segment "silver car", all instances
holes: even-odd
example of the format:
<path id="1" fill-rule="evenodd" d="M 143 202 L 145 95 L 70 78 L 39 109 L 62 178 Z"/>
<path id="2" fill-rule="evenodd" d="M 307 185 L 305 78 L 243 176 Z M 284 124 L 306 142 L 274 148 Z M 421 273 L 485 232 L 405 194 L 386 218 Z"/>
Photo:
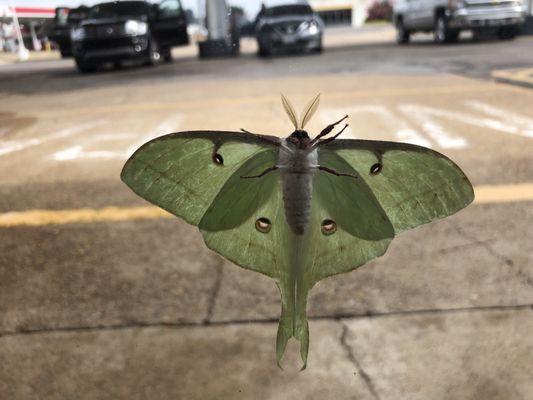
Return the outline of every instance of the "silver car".
<path id="1" fill-rule="evenodd" d="M 434 38 L 437 43 L 451 42 L 457 40 L 461 30 L 472 30 L 476 33 L 487 30 L 496 30 L 498 35 L 502 39 L 511 39 L 517 34 L 519 26 L 524 22 L 524 8 L 521 0 L 398 0 L 394 6 L 394 20 L 397 31 L 397 43 L 408 43 L 411 34 L 419 31 L 434 32 Z"/>
<path id="2" fill-rule="evenodd" d="M 263 3 L 263 6 L 256 19 L 256 36 L 258 43 L 259 55 L 264 56 L 268 56 L 276 52 L 283 51 L 316 51 L 318 52 L 322 50 L 322 40 L 324 24 L 320 17 L 315 13 L 306 1 L 290 1 L 286 0 L 283 2 L 269 2 Z"/>

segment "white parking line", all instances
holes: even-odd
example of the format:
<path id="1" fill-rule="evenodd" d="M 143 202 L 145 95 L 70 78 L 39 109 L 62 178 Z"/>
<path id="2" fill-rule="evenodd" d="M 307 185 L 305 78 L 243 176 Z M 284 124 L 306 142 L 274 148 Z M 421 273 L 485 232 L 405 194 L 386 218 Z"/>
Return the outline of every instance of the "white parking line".
<path id="1" fill-rule="evenodd" d="M 50 141 L 65 138 L 85 131 L 89 129 L 105 123 L 106 122 L 101 120 L 99 121 L 94 121 L 65 128 L 55 133 L 46 136 L 20 140 L 16 141 L 7 141 L 0 144 L 0 156 L 5 155 L 31 147 L 40 145 Z"/>

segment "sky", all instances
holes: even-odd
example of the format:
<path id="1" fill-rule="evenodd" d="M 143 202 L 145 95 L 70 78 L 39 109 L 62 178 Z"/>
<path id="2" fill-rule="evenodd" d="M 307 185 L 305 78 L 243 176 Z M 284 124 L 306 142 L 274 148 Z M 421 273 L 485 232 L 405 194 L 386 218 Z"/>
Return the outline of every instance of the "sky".
<path id="1" fill-rule="evenodd" d="M 79 0 L 12 0 L 15 6 L 30 7 L 47 7 L 54 8 L 58 6 L 63 6 L 74 7 L 82 4 L 89 5 L 105 1 L 103 0 L 87 0 L 83 1 Z M 259 10 L 261 4 L 261 0 L 226 0 L 228 4 L 242 7 L 251 19 L 255 16 Z M 188 9 L 192 9 L 196 15 L 199 3 L 203 8 L 204 0 L 181 0 L 183 7 Z M 0 6 L 8 6 L 10 2 L 9 0 L 0 0 Z"/>

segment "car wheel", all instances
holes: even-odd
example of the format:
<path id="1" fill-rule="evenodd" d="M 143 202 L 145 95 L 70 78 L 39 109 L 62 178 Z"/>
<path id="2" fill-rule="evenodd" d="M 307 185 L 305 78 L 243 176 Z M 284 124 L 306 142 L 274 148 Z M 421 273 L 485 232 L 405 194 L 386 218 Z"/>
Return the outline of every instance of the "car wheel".
<path id="1" fill-rule="evenodd" d="M 154 66 L 160 63 L 161 61 L 161 52 L 157 41 L 155 38 L 151 37 L 149 41 L 148 48 L 148 58 L 146 62 L 146 65 Z"/>
<path id="2" fill-rule="evenodd" d="M 72 53 L 70 51 L 66 50 L 64 50 L 60 48 L 60 54 L 62 58 L 67 58 L 72 57 Z"/>
<path id="3" fill-rule="evenodd" d="M 172 55 L 171 53 L 171 49 L 166 49 L 163 53 L 163 58 L 164 62 L 169 63 L 173 61 Z"/>
<path id="4" fill-rule="evenodd" d="M 323 43 L 322 38 L 320 38 L 316 46 L 314 47 L 312 51 L 316 53 L 322 53 L 323 51 Z"/>
<path id="5" fill-rule="evenodd" d="M 402 20 L 399 20 L 396 25 L 396 40 L 398 44 L 405 44 L 409 43 L 410 39 L 410 31 L 406 29 L 404 25 Z"/>
<path id="6" fill-rule="evenodd" d="M 458 39 L 459 31 L 455 31 L 449 28 L 447 18 L 443 14 L 438 15 L 435 21 L 434 34 L 434 41 L 440 44 L 452 42 Z"/>
<path id="7" fill-rule="evenodd" d="M 97 71 L 98 65 L 94 64 L 90 64 L 83 61 L 77 58 L 75 60 L 76 66 L 79 72 L 84 73 L 89 73 Z"/>
<path id="8" fill-rule="evenodd" d="M 268 57 L 272 55 L 272 51 L 271 47 L 268 46 L 263 44 L 259 44 L 259 50 L 258 52 L 259 56 L 264 57 Z"/>
<path id="9" fill-rule="evenodd" d="M 497 34 L 499 39 L 504 40 L 511 40 L 515 38 L 517 34 L 517 29 L 514 27 L 503 27 L 498 30 Z"/>

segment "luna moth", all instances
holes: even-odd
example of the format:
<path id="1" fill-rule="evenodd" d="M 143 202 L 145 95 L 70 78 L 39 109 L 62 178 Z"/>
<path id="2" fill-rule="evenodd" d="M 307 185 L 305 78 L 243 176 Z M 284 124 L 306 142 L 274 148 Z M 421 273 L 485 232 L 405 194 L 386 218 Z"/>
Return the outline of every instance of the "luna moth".
<path id="1" fill-rule="evenodd" d="M 208 247 L 239 266 L 261 273 L 273 279 L 279 288 L 282 306 L 276 341 L 276 354 L 279 365 L 289 339 L 294 338 L 300 342 L 300 353 L 305 369 L 309 345 L 309 334 L 306 307 L 309 291 L 319 281 L 329 276 L 348 272 L 383 254 L 396 234 L 454 213 L 468 205 L 474 198 L 472 185 L 459 167 L 447 157 L 433 150 L 412 144 L 384 141 L 337 139 L 347 126 L 331 134 L 348 116 L 328 125 L 312 140 L 304 129 L 319 105 L 319 95 L 309 102 L 299 117 L 291 103 L 282 94 L 282 104 L 294 127 L 294 131 L 286 138 L 256 134 L 243 130 L 239 132 L 215 131 L 190 131 L 173 133 L 153 139 L 142 146 L 128 159 L 121 173 L 122 180 L 137 194 L 152 203 L 198 227 Z"/>

